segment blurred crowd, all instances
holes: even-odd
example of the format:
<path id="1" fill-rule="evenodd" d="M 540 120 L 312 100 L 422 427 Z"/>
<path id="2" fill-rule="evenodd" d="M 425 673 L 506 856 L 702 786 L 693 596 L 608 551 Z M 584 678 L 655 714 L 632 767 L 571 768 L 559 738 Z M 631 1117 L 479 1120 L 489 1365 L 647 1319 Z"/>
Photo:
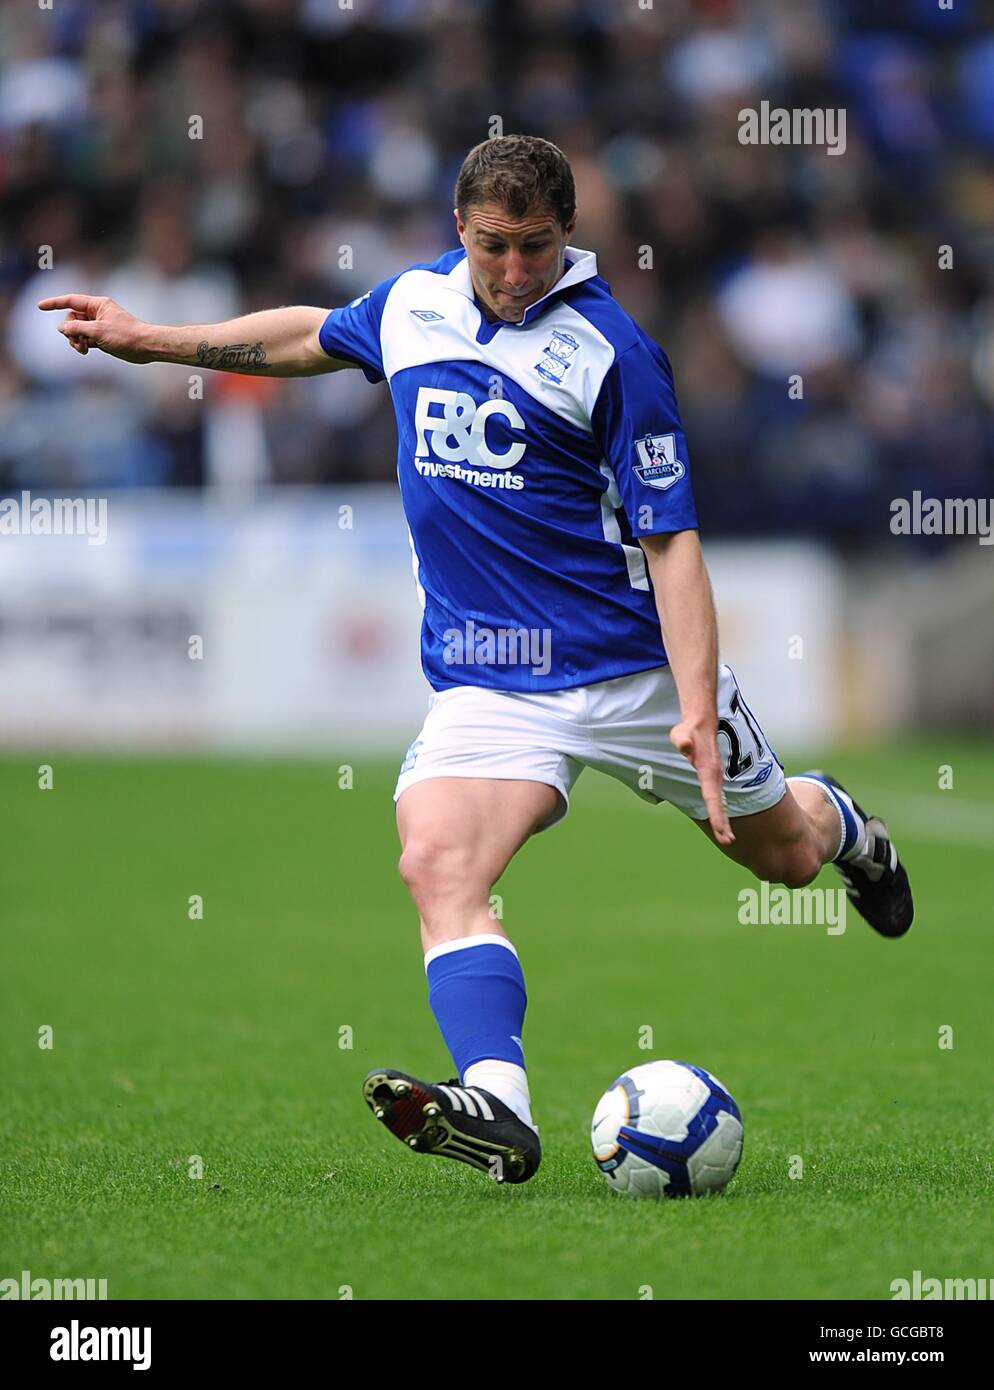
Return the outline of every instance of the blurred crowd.
<path id="1" fill-rule="evenodd" d="M 387 390 L 351 373 L 283 381 L 207 373 L 204 402 L 190 399 L 189 368 L 165 364 L 137 366 L 73 352 L 36 300 L 68 290 L 109 295 L 143 320 L 208 324 L 279 304 L 341 305 L 398 270 L 455 246 L 451 190 L 465 151 L 495 131 L 541 134 L 562 146 L 575 168 L 580 216 L 574 244 L 594 251 L 616 297 L 662 345 L 673 363 L 703 526 L 711 533 L 817 531 L 842 540 L 885 525 L 892 497 L 994 495 L 994 13 L 975 0 L 747 0 L 185 0 L 56 0 L 50 9 L 7 0 L 0 21 L 0 491 L 387 481 L 395 476 L 395 427 Z M 739 110 L 771 107 L 846 109 L 846 150 L 739 143 Z"/>

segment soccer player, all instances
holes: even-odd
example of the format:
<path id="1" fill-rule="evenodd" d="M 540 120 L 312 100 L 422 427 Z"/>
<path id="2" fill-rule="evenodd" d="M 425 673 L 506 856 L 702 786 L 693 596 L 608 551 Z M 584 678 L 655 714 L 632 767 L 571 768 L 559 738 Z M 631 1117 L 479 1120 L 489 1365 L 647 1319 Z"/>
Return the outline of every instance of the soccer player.
<path id="1" fill-rule="evenodd" d="M 669 801 L 694 820 L 721 851 L 762 879 L 794 887 L 809 884 L 826 862 L 836 865 L 855 908 L 885 937 L 905 933 L 914 915 L 909 883 L 883 820 L 866 814 L 832 776 L 812 771 L 788 779 L 728 665 L 719 664 L 713 600 L 699 542 L 688 460 L 668 358 L 612 296 L 591 252 L 571 245 L 577 215 L 571 168 L 561 150 L 541 138 L 514 135 L 486 141 L 468 152 L 455 188 L 455 228 L 461 245 L 430 264 L 410 266 L 342 308 L 284 307 L 209 326 L 169 327 L 144 324 L 108 299 L 73 293 L 42 300 L 39 308 L 70 310 L 59 328 L 81 354 L 94 347 L 125 359 L 291 377 L 358 367 L 370 382 L 388 379 L 397 417 L 399 478 L 422 614 L 422 665 L 432 689 L 424 724 L 402 764 L 394 795 L 401 846 L 400 872 L 418 909 L 430 1004 L 458 1075 L 436 1084 L 384 1066 L 367 1075 L 362 1093 L 377 1118 L 412 1149 L 463 1161 L 505 1182 L 520 1183 L 536 1172 L 542 1151 L 532 1115 L 522 1039 L 527 995 L 517 951 L 489 910 L 490 890 L 524 841 L 565 817 L 571 787 L 586 766 L 611 774 L 649 802 Z"/>

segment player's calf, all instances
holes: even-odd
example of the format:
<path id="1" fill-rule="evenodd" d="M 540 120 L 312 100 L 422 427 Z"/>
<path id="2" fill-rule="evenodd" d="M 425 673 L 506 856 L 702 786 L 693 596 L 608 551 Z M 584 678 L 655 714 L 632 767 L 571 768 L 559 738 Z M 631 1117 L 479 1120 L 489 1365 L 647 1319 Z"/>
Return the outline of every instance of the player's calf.
<path id="1" fill-rule="evenodd" d="M 830 860 L 844 882 L 849 901 L 877 932 L 888 937 L 901 936 L 911 927 L 914 914 L 913 899 L 907 873 L 900 861 L 887 826 L 881 818 L 866 814 L 838 781 L 820 769 L 792 779 L 800 794 L 819 794 L 837 816 L 838 844 Z"/>
<path id="2" fill-rule="evenodd" d="M 498 1102 L 525 1127 L 533 1127 L 522 1037 L 526 1004 L 524 977 L 516 952 L 496 915 L 490 912 L 490 890 L 516 849 L 555 811 L 558 793 L 553 787 L 527 780 L 428 778 L 407 787 L 398 798 L 398 828 L 402 846 L 401 873 L 419 909 L 430 1006 L 464 1087 L 481 1089 L 494 1107 Z M 452 1152 L 435 1131 L 446 1124 L 440 1119 L 430 1138 L 432 1152 Z M 484 1111 L 485 1136 L 495 1134 Z M 465 1147 L 465 1135 L 452 1143 Z"/>
<path id="3" fill-rule="evenodd" d="M 759 880 L 795 888 L 806 886 L 813 881 L 826 861 L 828 839 L 819 821 L 808 818 L 789 790 L 776 806 L 752 815 L 735 817 L 731 821 L 736 840 L 729 846 L 719 846 L 727 856 L 751 871 Z M 717 844 L 708 821 L 698 820 L 696 824 Z"/>
<path id="4" fill-rule="evenodd" d="M 776 806 L 758 814 L 733 818 L 734 844 L 719 848 L 762 880 L 794 888 L 808 885 L 824 865 L 831 862 L 842 878 L 850 902 L 877 931 L 886 936 L 902 936 L 911 925 L 914 911 L 909 881 L 885 823 L 878 817 L 868 816 L 835 779 L 820 770 L 789 777 L 785 795 Z M 697 821 L 703 830 L 715 841 L 708 822 Z"/>

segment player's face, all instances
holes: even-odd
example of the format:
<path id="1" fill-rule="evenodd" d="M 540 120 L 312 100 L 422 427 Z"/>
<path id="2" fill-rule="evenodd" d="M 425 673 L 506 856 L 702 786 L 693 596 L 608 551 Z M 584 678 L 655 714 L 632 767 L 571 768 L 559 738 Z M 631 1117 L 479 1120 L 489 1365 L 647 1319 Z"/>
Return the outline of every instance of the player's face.
<path id="1" fill-rule="evenodd" d="M 470 208 L 464 224 L 456 209 L 457 231 L 465 248 L 476 295 L 493 318 L 515 322 L 521 319 L 527 307 L 544 296 L 562 275 L 565 249 L 575 226 L 575 214 L 565 229 L 551 212 L 514 219 L 495 202 Z"/>

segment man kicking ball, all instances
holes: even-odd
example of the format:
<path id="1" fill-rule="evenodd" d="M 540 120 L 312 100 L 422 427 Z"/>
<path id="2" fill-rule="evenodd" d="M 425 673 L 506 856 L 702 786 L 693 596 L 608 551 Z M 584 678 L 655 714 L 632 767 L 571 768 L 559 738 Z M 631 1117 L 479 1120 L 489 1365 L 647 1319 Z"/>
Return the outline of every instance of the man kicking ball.
<path id="1" fill-rule="evenodd" d="M 517 951 L 489 909 L 491 889 L 524 841 L 565 817 L 571 786 L 587 765 L 620 779 L 646 801 L 669 801 L 691 817 L 724 853 L 765 881 L 800 888 L 833 862 L 856 909 L 885 937 L 906 933 L 914 916 L 909 882 L 883 821 L 866 814 L 826 772 L 785 776 L 730 667 L 718 663 L 715 609 L 699 542 L 684 438 L 668 359 L 612 297 L 591 253 L 569 244 L 577 220 L 572 170 L 559 148 L 537 137 L 507 136 L 481 143 L 466 156 L 455 189 L 455 222 L 461 248 L 395 275 L 340 310 L 297 307 L 261 311 L 221 325 L 172 327 L 143 324 L 109 299 L 73 294 L 42 300 L 39 308 L 70 310 L 60 329 L 80 353 L 96 347 L 133 362 L 163 361 L 273 376 L 311 375 L 353 366 L 391 386 L 399 437 L 398 470 L 423 618 L 422 665 L 433 691 L 423 726 L 404 759 L 394 795 L 402 850 L 399 869 L 419 912 L 430 1003 L 458 1075 L 433 1084 L 385 1066 L 368 1073 L 362 1094 L 378 1119 L 413 1150 L 457 1159 L 508 1183 L 525 1182 L 539 1167 L 541 1148 L 531 1109 L 523 1046 L 526 991 Z"/>

